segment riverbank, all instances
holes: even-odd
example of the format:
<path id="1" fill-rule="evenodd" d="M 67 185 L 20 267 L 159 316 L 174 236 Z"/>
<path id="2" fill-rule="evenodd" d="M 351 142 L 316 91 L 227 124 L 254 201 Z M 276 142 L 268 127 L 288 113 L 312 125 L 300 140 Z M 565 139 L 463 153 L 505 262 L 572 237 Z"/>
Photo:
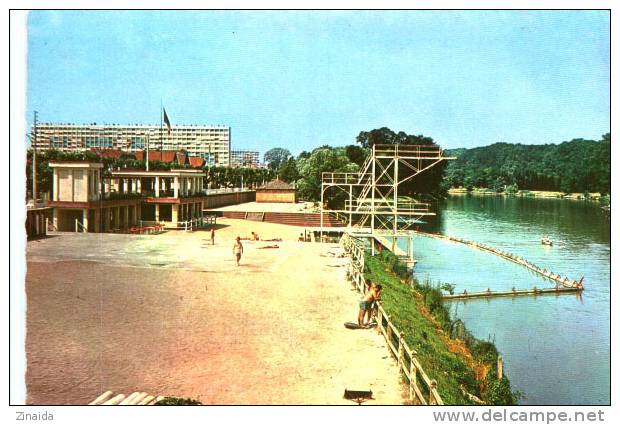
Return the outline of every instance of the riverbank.
<path id="1" fill-rule="evenodd" d="M 451 188 L 448 190 L 448 194 L 453 195 L 465 195 L 469 194 L 474 195 L 512 196 L 523 197 L 548 198 L 558 198 L 576 200 L 586 200 L 599 201 L 603 203 L 609 203 L 608 199 L 609 197 L 597 192 L 593 193 L 581 193 L 577 192 L 573 193 L 566 193 L 554 191 L 521 190 L 513 193 L 497 192 L 487 188 L 474 188 L 471 190 L 461 187 L 457 188 Z"/>
<path id="2" fill-rule="evenodd" d="M 394 254 L 384 249 L 380 254 L 374 256 L 366 255 L 366 277 L 383 286 L 382 303 L 385 310 L 397 328 L 404 333 L 405 340 L 410 348 L 417 351 L 418 358 L 428 376 L 437 381 L 437 387 L 444 404 L 452 405 L 478 404 L 473 401 L 476 397 L 488 404 L 515 404 L 518 396 L 511 391 L 509 380 L 505 377 L 498 379 L 497 359 L 499 354 L 492 343 L 475 339 L 466 329 L 461 321 L 452 321 L 441 297 L 441 289 L 428 283 L 422 283 L 413 279 Z"/>
<path id="3" fill-rule="evenodd" d="M 230 219 L 218 219 L 215 246 L 210 245 L 209 232 L 169 232 L 158 235 L 91 234 L 57 234 L 49 238 L 28 242 L 26 288 L 27 301 L 26 374 L 28 404 L 86 404 L 107 390 L 128 395 L 135 391 L 196 399 L 205 404 L 284 404 L 289 405 L 352 404 L 342 398 L 344 389 L 372 389 L 374 398 L 369 404 L 405 404 L 404 389 L 383 338 L 374 331 L 348 331 L 342 324 L 356 319 L 358 298 L 345 283 L 345 259 L 326 255 L 336 248 L 331 244 L 297 242 L 299 227 Z M 232 253 L 233 237 L 247 237 L 253 230 L 266 239 L 279 238 L 283 241 L 245 241 L 241 265 L 236 266 Z"/>

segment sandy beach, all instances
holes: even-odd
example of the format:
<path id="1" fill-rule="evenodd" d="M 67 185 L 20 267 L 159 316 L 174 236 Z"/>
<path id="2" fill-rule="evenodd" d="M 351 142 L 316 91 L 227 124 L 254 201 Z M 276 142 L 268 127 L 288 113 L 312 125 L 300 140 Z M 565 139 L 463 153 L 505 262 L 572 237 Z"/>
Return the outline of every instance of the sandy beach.
<path id="1" fill-rule="evenodd" d="M 344 389 L 373 390 L 373 404 L 403 404 L 405 400 L 400 376 L 381 336 L 373 330 L 345 330 L 343 322 L 356 320 L 358 295 L 345 280 L 344 259 L 320 256 L 338 249 L 337 245 L 296 242 L 302 228 L 221 218 L 218 222 L 215 247 L 210 245 L 208 232 L 169 232 L 161 235 L 61 234 L 28 243 L 26 288 L 27 298 L 27 402 L 31 404 L 85 404 L 107 390 L 127 394 L 137 390 L 166 396 L 193 397 L 205 404 L 352 404 L 342 398 Z M 264 239 L 283 238 L 282 242 L 244 241 L 244 254 L 238 267 L 231 251 L 234 237 L 247 236 L 254 230 Z M 276 243 L 279 248 L 260 249 Z"/>

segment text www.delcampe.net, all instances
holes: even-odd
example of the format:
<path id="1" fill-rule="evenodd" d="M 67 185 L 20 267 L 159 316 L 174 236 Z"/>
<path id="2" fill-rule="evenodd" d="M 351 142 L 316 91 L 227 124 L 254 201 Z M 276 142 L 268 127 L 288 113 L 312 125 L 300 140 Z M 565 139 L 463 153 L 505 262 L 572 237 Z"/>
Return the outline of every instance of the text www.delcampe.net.
<path id="1" fill-rule="evenodd" d="M 556 422 L 605 422 L 603 410 L 593 411 L 556 411 L 512 410 L 504 409 L 500 410 L 488 409 L 481 413 L 480 411 L 437 411 L 433 412 L 433 417 L 435 421 L 440 422 L 534 422 L 550 424 Z"/>

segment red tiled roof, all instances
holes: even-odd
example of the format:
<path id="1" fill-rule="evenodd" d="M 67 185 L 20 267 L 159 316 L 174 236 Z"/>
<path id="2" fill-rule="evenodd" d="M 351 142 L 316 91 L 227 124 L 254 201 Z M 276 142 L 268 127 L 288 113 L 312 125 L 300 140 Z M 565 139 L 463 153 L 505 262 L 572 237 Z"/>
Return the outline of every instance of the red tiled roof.
<path id="1" fill-rule="evenodd" d="M 129 152 L 125 152 L 119 149 L 92 148 L 90 150 L 101 158 L 118 159 L 123 155 L 128 156 L 135 156 L 135 154 Z"/>
<path id="2" fill-rule="evenodd" d="M 295 190 L 294 186 L 281 180 L 277 179 L 267 183 L 259 188 L 259 190 Z"/>
<path id="3" fill-rule="evenodd" d="M 167 163 L 175 162 L 175 158 L 179 164 L 185 164 L 187 161 L 187 154 L 185 151 L 166 150 L 162 151 L 149 151 L 148 157 L 150 161 L 159 161 Z M 137 160 L 142 161 L 145 157 L 145 151 L 140 151 L 135 154 Z"/>
<path id="4" fill-rule="evenodd" d="M 187 159 L 189 159 L 189 163 L 192 168 L 200 168 L 205 164 L 205 160 L 203 158 L 199 157 L 193 157 L 191 156 Z"/>

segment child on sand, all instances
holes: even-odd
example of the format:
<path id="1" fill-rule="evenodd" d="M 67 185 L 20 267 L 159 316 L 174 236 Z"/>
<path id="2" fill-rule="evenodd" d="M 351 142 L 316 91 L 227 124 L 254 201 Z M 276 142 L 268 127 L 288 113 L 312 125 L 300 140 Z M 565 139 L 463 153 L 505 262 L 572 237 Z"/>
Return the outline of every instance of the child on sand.
<path id="1" fill-rule="evenodd" d="M 238 236 L 234 245 L 233 246 L 233 253 L 235 254 L 236 258 L 237 266 L 239 266 L 240 259 L 243 252 L 243 246 L 241 243 L 241 238 Z"/>
<path id="2" fill-rule="evenodd" d="M 215 230 L 216 229 L 212 228 L 210 233 L 211 241 L 212 245 L 214 245 L 215 235 Z"/>

